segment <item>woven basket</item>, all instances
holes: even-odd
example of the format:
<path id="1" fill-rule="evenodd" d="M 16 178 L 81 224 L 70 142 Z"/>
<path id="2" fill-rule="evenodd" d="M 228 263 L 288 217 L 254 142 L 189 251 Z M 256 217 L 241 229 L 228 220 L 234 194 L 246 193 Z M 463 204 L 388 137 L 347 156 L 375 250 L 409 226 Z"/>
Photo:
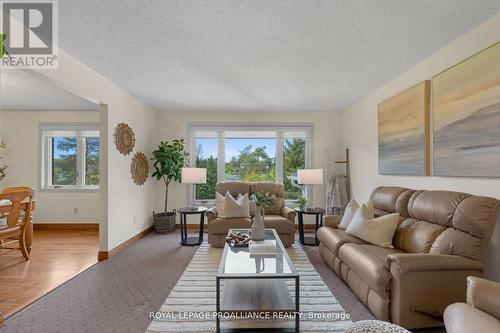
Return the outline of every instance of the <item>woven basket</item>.
<path id="1" fill-rule="evenodd" d="M 156 233 L 165 234 L 171 233 L 175 231 L 176 225 L 176 211 L 175 208 L 173 212 L 161 213 L 156 214 L 153 210 L 154 229 Z"/>

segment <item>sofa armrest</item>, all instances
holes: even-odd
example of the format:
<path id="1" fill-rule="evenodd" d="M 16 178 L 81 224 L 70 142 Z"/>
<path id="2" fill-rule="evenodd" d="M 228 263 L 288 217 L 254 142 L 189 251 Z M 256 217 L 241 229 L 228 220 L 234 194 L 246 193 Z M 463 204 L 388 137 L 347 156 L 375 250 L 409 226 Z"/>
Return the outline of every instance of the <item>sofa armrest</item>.
<path id="1" fill-rule="evenodd" d="M 500 283 L 490 281 L 477 277 L 469 276 L 467 279 L 467 304 L 487 313 L 500 320 Z"/>
<path id="2" fill-rule="evenodd" d="M 390 294 L 391 292 L 391 321 L 408 329 L 436 326 L 442 325 L 444 309 L 450 304 L 458 302 L 466 302 L 466 276 L 478 276 L 482 274 L 483 264 L 477 261 L 454 255 L 419 253 L 399 253 L 386 256 L 386 262 L 392 276 Z"/>
<path id="3" fill-rule="evenodd" d="M 424 253 L 401 253 L 399 254 L 392 254 L 387 256 L 386 261 L 388 267 L 391 271 L 396 265 L 401 275 L 410 272 L 437 271 L 469 270 L 470 270 L 483 272 L 483 263 L 479 261 L 469 259 L 455 255 L 434 254 Z"/>
<path id="4" fill-rule="evenodd" d="M 207 217 L 207 222 L 210 223 L 210 221 L 218 217 L 218 213 L 215 207 L 213 207 L 209 209 L 205 212 L 205 214 Z"/>
<path id="5" fill-rule="evenodd" d="M 283 206 L 280 213 L 281 216 L 286 218 L 295 224 L 296 214 L 295 210 L 285 206 Z"/>
<path id="6" fill-rule="evenodd" d="M 327 215 L 323 217 L 323 226 L 326 226 L 332 228 L 337 228 L 341 221 L 341 216 L 337 215 Z"/>

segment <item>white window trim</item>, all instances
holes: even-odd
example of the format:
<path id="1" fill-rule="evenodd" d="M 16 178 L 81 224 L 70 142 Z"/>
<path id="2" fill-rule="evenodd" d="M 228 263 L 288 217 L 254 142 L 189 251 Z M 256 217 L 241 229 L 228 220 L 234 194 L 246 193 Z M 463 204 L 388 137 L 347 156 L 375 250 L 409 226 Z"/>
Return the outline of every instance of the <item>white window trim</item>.
<path id="1" fill-rule="evenodd" d="M 305 152 L 305 168 L 310 168 L 312 164 L 312 157 L 313 123 L 193 123 L 189 122 L 187 128 L 188 137 L 187 140 L 187 148 L 190 153 L 190 165 L 194 166 L 196 162 L 196 139 L 203 137 L 198 137 L 193 133 L 196 131 L 216 132 L 218 141 L 217 172 L 217 182 L 224 181 L 225 173 L 225 137 L 224 133 L 230 131 L 271 131 L 276 132 L 276 165 L 283 164 L 283 158 L 284 132 L 305 132 L 306 145 Z M 188 196 L 188 202 L 200 205 L 214 204 L 214 199 L 196 200 L 195 185 L 189 185 Z M 283 183 L 283 172 L 282 167 L 276 167 L 276 182 Z M 309 203 L 312 199 L 312 192 L 305 186 L 305 195 Z M 286 205 L 291 207 L 298 206 L 297 200 L 285 200 Z"/>
<path id="2" fill-rule="evenodd" d="M 83 157 L 86 153 L 85 137 L 96 137 L 100 138 L 99 131 L 99 123 L 40 123 L 39 128 L 39 191 L 44 192 L 99 192 L 99 185 L 84 185 L 85 177 L 85 160 Z M 57 133 L 58 136 L 64 135 L 65 131 L 68 135 L 77 137 L 77 182 L 81 185 L 63 185 L 53 186 L 51 181 L 52 173 L 51 174 L 52 166 L 52 142 L 50 138 Z"/>

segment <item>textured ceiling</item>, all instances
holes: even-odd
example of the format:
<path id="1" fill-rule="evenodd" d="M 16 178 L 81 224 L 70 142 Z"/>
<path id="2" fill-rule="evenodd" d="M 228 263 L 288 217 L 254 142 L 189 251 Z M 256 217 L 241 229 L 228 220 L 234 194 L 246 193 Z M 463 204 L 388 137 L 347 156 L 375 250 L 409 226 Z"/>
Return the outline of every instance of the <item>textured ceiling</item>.
<path id="1" fill-rule="evenodd" d="M 0 110 L 19 111 L 81 111 L 98 110 L 98 106 L 88 101 L 57 87 L 44 80 L 20 70 L 2 70 L 0 74 Z"/>
<path id="2" fill-rule="evenodd" d="M 500 11 L 500 0 L 425 0 L 281 1 L 259 0 L 248 1 L 142 0 L 59 0 L 60 45 L 63 49 L 158 110 L 277 111 L 339 111 L 354 103 L 369 93 Z"/>

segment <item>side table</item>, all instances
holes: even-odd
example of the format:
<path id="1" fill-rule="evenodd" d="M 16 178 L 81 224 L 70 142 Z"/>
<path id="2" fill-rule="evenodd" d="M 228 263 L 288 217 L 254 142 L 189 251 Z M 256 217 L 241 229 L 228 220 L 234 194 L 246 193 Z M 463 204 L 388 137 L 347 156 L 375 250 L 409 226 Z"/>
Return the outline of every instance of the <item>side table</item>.
<path id="1" fill-rule="evenodd" d="M 317 231 L 322 225 L 322 218 L 325 211 L 324 209 L 316 207 L 311 207 L 309 208 L 296 208 L 295 210 L 298 216 L 299 232 L 299 237 L 300 241 L 303 245 L 307 245 L 316 246 L 320 244 L 317 238 Z M 304 237 L 304 223 L 303 219 L 304 215 L 315 215 L 315 237 Z"/>
<path id="2" fill-rule="evenodd" d="M 180 214 L 181 230 L 181 244 L 183 245 L 192 246 L 199 245 L 203 243 L 204 228 L 204 222 L 205 212 L 209 209 L 205 207 L 200 206 L 198 207 L 184 207 L 176 210 Z M 195 214 L 201 215 L 200 216 L 199 233 L 199 237 L 187 237 L 187 215 L 193 215 Z"/>

